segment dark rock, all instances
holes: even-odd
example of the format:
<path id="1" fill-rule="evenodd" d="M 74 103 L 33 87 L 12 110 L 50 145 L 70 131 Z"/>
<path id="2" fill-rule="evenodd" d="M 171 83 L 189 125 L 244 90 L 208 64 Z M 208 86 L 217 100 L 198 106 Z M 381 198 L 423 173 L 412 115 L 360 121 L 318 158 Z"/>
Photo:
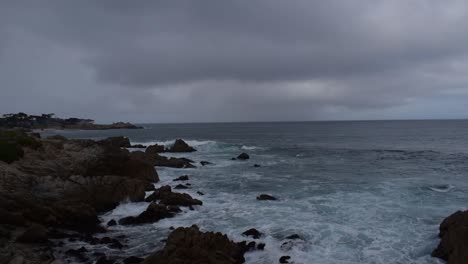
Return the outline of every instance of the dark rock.
<path id="1" fill-rule="evenodd" d="M 457 212 L 444 219 L 439 228 L 439 236 L 441 240 L 437 248 L 432 252 L 432 256 L 442 259 L 447 261 L 448 264 L 461 264 L 465 263 L 468 258 L 468 211 L 457 211 Z"/>
<path id="2" fill-rule="evenodd" d="M 112 259 L 109 259 L 104 255 L 100 257 L 99 258 L 96 263 L 97 264 L 113 264 L 116 262 Z"/>
<path id="3" fill-rule="evenodd" d="M 264 250 L 265 246 L 266 246 L 265 243 L 260 243 L 257 245 L 257 249 L 260 250 Z"/>
<path id="4" fill-rule="evenodd" d="M 256 242 L 252 241 L 248 243 L 247 243 L 246 247 L 248 252 L 249 251 L 255 250 L 256 246 Z"/>
<path id="5" fill-rule="evenodd" d="M 160 204 L 178 206 L 185 206 L 202 205 L 202 201 L 192 198 L 189 194 L 183 193 L 173 193 L 170 186 L 162 186 L 154 191 L 151 195 L 146 198 L 146 201 L 149 202 L 159 200 Z"/>
<path id="6" fill-rule="evenodd" d="M 25 220 L 23 216 L 19 213 L 12 212 L 4 210 L 0 208 L 0 224 L 4 224 L 18 226 L 24 226 L 25 224 Z"/>
<path id="7" fill-rule="evenodd" d="M 113 226 L 117 225 L 117 222 L 113 219 L 111 220 L 107 223 L 107 226 Z"/>
<path id="8" fill-rule="evenodd" d="M 189 228 L 178 228 L 171 233 L 164 248 L 146 258 L 143 263 L 147 264 L 172 263 L 178 263 L 183 264 L 187 263 L 220 264 L 237 264 L 244 263 L 245 260 L 243 256 L 246 250 L 245 246 L 240 243 L 236 243 L 228 239 L 226 235 L 219 233 L 208 232 L 204 233 L 199 231 L 198 227 L 193 226 Z"/>
<path id="9" fill-rule="evenodd" d="M 175 143 L 165 151 L 168 152 L 193 152 L 197 150 L 190 146 L 187 143 L 181 139 L 176 139 Z"/>
<path id="10" fill-rule="evenodd" d="M 155 184 L 150 184 L 146 186 L 145 191 L 145 192 L 154 191 L 156 189 L 154 185 Z"/>
<path id="11" fill-rule="evenodd" d="M 197 195 L 198 194 L 203 196 L 205 194 L 203 192 L 199 191 L 197 191 Z"/>
<path id="12" fill-rule="evenodd" d="M 110 137 L 103 140 L 98 141 L 98 143 L 105 145 L 116 147 L 122 147 L 126 148 L 131 147 L 131 146 L 130 142 L 128 138 L 121 136 L 117 136 L 119 137 Z"/>
<path id="13" fill-rule="evenodd" d="M 213 163 L 206 161 L 202 161 L 199 163 L 203 166 L 208 165 L 212 165 Z"/>
<path id="14" fill-rule="evenodd" d="M 119 224 L 124 225 L 132 225 L 156 222 L 160 220 L 165 218 L 169 218 L 174 217 L 175 213 L 180 212 L 180 209 L 176 207 L 172 207 L 161 204 L 151 203 L 144 212 L 137 216 L 131 216 L 123 218 L 119 220 Z"/>
<path id="15" fill-rule="evenodd" d="M 282 256 L 281 258 L 280 256 L 279 263 L 289 263 L 289 260 L 292 258 L 289 256 Z"/>
<path id="16" fill-rule="evenodd" d="M 124 264 L 137 264 L 143 262 L 144 259 L 142 258 L 137 257 L 133 256 L 129 257 L 123 260 Z"/>
<path id="17" fill-rule="evenodd" d="M 257 239 L 261 237 L 262 235 L 262 233 L 257 230 L 253 228 L 251 229 L 250 229 L 242 233 L 243 235 L 247 236 L 251 236 L 255 239 Z"/>
<path id="18" fill-rule="evenodd" d="M 174 189 L 187 189 L 190 188 L 185 185 L 179 184 L 175 186 Z"/>
<path id="19" fill-rule="evenodd" d="M 292 234 L 294 235 L 287 236 L 286 239 L 296 240 L 297 239 L 302 239 L 301 236 L 300 236 L 297 234 Z"/>
<path id="20" fill-rule="evenodd" d="M 246 160 L 250 158 L 248 154 L 244 153 L 241 153 L 237 158 L 237 159 L 242 160 Z"/>
<path id="21" fill-rule="evenodd" d="M 155 156 L 165 151 L 165 146 L 163 145 L 154 144 L 147 147 L 145 151 L 146 154 Z"/>
<path id="22" fill-rule="evenodd" d="M 42 243 L 47 242 L 47 229 L 44 227 L 40 225 L 33 225 L 20 235 L 17 239 L 18 242 L 23 243 Z"/>
<path id="23" fill-rule="evenodd" d="M 262 194 L 258 196 L 255 198 L 258 200 L 277 200 L 276 198 L 270 195 L 266 194 Z"/>
<path id="24" fill-rule="evenodd" d="M 238 160 L 235 158 L 231 158 L 231 160 Z"/>
<path id="25" fill-rule="evenodd" d="M 188 175 L 185 175 L 181 176 L 173 180 L 174 181 L 185 181 L 189 180 L 189 176 Z"/>
<path id="26" fill-rule="evenodd" d="M 193 161 L 189 159 L 183 158 L 176 158 L 174 157 L 168 158 L 164 156 L 157 155 L 156 157 L 155 155 L 155 166 L 167 167 L 178 168 L 196 168 L 194 167 L 196 166 L 192 165 Z"/>
<path id="27" fill-rule="evenodd" d="M 135 145 L 131 145 L 130 148 L 145 148 L 147 147 L 141 144 L 137 144 Z"/>
<path id="28" fill-rule="evenodd" d="M 257 168 L 262 166 L 258 164 L 254 164 L 253 168 L 254 167 Z"/>

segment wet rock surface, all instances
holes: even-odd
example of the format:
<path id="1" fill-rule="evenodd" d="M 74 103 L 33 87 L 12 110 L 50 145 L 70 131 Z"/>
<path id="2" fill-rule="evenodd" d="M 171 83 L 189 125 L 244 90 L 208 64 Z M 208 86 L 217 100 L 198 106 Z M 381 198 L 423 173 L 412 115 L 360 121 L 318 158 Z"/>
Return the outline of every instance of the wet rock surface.
<path id="1" fill-rule="evenodd" d="M 236 243 L 228 239 L 227 236 L 220 233 L 206 232 L 201 232 L 197 226 L 193 226 L 188 228 L 177 228 L 168 237 L 167 242 L 164 248 L 146 258 L 142 263 L 149 264 L 170 263 L 187 264 L 191 263 L 218 264 L 237 264 L 244 263 L 245 260 L 243 256 L 247 249 L 245 243 Z"/>
<path id="2" fill-rule="evenodd" d="M 258 200 L 276 200 L 278 199 L 270 195 L 266 194 L 261 194 L 255 198 Z"/>
<path id="3" fill-rule="evenodd" d="M 166 185 L 161 187 L 157 189 L 150 195 L 144 200 L 148 201 L 146 202 L 159 201 L 160 204 L 178 206 L 184 206 L 203 205 L 202 201 L 192 198 L 189 194 L 172 192 L 171 186 Z"/>
<path id="4" fill-rule="evenodd" d="M 468 211 L 458 211 L 443 220 L 439 227 L 439 236 L 441 240 L 437 248 L 432 252 L 432 256 L 445 260 L 449 264 L 460 264 L 467 263 L 468 257 Z"/>

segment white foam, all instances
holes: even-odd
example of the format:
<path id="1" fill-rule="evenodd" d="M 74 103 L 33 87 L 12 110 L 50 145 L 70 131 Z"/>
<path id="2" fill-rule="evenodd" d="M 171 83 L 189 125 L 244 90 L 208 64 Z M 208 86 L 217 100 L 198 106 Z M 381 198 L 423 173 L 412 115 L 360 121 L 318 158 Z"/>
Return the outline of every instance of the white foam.
<path id="1" fill-rule="evenodd" d="M 253 150 L 259 148 L 255 146 L 249 146 L 243 145 L 241 148 L 241 149 L 246 150 Z"/>

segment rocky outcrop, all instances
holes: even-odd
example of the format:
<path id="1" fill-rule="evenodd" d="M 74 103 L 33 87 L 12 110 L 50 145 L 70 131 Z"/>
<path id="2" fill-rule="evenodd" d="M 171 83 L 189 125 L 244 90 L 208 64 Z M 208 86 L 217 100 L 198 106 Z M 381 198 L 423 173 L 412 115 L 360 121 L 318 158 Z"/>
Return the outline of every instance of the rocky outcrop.
<path id="1" fill-rule="evenodd" d="M 8 256 L 18 251 L 22 244 L 34 241 L 45 242 L 55 228 L 74 230 L 83 233 L 91 233 L 104 231 L 97 216 L 98 212 L 112 209 L 123 200 L 138 201 L 143 201 L 145 197 L 145 191 L 152 188 L 152 183 L 159 180 L 153 165 L 120 147 L 127 144 L 127 139 L 115 138 L 97 142 L 90 140 L 69 140 L 59 137 L 48 138 L 40 141 L 40 146 L 33 148 L 29 145 L 22 146 L 24 154 L 21 159 L 8 163 L 0 161 L 0 222 L 6 229 L 5 233 L 9 236 L 9 241 L 0 251 L 0 260 L 4 255 Z"/>
<path id="2" fill-rule="evenodd" d="M 177 178 L 172 181 L 187 181 L 189 180 L 189 176 L 187 175 L 183 175 L 181 176 L 180 176 Z"/>
<path id="3" fill-rule="evenodd" d="M 439 236 L 441 240 L 437 248 L 432 252 L 432 256 L 445 260 L 449 264 L 464 264 L 468 259 L 468 211 L 457 211 L 457 212 L 444 219 L 439 228 Z"/>
<path id="4" fill-rule="evenodd" d="M 202 201 L 192 198 L 189 194 L 183 193 L 177 193 L 173 192 L 170 186 L 166 185 L 161 187 L 157 189 L 150 195 L 145 199 L 148 202 L 159 201 L 160 204 L 175 206 L 184 206 L 203 205 Z"/>
<path id="5" fill-rule="evenodd" d="M 246 160 L 250 158 L 250 156 L 246 153 L 242 153 L 236 158 L 239 160 Z"/>
<path id="6" fill-rule="evenodd" d="M 237 264 L 244 263 L 245 260 L 243 256 L 247 249 L 245 243 L 236 243 L 230 240 L 227 236 L 220 233 L 206 232 L 201 232 L 197 226 L 193 226 L 188 228 L 177 228 L 168 237 L 165 247 L 161 250 L 151 255 L 145 259 L 143 263 L 148 264 L 161 264 L 159 263 L 176 264 L 202 263 L 206 264 Z"/>
<path id="7" fill-rule="evenodd" d="M 163 145 L 154 144 L 147 147 L 145 151 L 146 154 L 156 156 L 160 153 L 164 152 L 165 150 L 165 146 Z"/>
<path id="8" fill-rule="evenodd" d="M 261 194 L 255 198 L 258 200 L 276 200 L 278 199 L 270 195 L 266 194 Z"/>
<path id="9" fill-rule="evenodd" d="M 124 225 L 131 225 L 156 222 L 162 219 L 167 218 L 173 217 L 177 213 L 181 211 L 178 207 L 174 206 L 167 206 L 163 204 L 158 204 L 153 202 L 148 206 L 146 210 L 139 215 L 135 217 L 135 216 L 126 217 L 119 220 L 119 224 Z"/>
<path id="10" fill-rule="evenodd" d="M 256 229 L 254 228 L 252 228 L 242 233 L 245 236 L 250 236 L 254 238 L 255 239 L 257 239 L 261 237 L 262 235 L 262 233 Z"/>
<path id="11" fill-rule="evenodd" d="M 197 150 L 187 144 L 184 140 L 180 139 L 176 139 L 173 145 L 165 150 L 167 151 L 165 152 L 193 152 Z"/>
<path id="12" fill-rule="evenodd" d="M 159 155 L 155 157 L 156 161 L 155 162 L 155 166 L 167 167 L 178 168 L 193 168 L 197 167 L 191 163 L 195 163 L 191 160 L 186 158 L 174 158 L 176 157 L 167 158 L 167 157 Z"/>

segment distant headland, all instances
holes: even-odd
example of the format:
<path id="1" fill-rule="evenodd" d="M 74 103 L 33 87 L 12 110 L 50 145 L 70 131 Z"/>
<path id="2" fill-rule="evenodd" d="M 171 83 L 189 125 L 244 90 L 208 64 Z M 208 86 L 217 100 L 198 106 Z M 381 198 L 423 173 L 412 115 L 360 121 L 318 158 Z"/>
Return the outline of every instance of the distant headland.
<path id="1" fill-rule="evenodd" d="M 91 130 L 123 129 L 142 129 L 142 127 L 126 122 L 118 122 L 110 124 L 95 124 L 93 119 L 69 118 L 64 119 L 56 117 L 54 113 L 37 115 L 30 115 L 21 112 L 14 114 L 5 114 L 0 117 L 0 128 L 13 128 L 36 129 L 68 129 Z"/>

